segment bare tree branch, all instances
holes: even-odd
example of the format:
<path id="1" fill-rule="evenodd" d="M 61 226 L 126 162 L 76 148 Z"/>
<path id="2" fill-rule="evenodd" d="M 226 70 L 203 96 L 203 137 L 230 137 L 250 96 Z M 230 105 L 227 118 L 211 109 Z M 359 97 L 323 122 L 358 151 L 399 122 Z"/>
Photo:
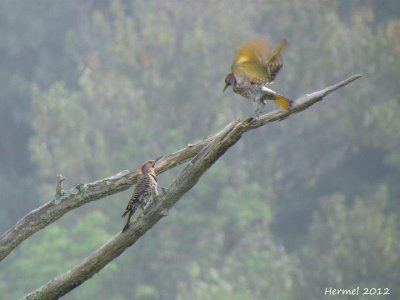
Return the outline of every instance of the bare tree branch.
<path id="1" fill-rule="evenodd" d="M 257 119 L 251 118 L 244 121 L 235 120 L 225 127 L 222 131 L 211 137 L 207 138 L 201 142 L 172 154 L 161 161 L 158 172 L 162 172 L 188 160 L 193 158 L 173 182 L 148 209 L 148 211 L 137 218 L 126 232 L 118 234 L 108 242 L 90 255 L 74 268 L 58 276 L 41 287 L 21 299 L 57 299 L 81 284 L 98 272 L 111 261 L 122 253 L 128 247 L 135 243 L 144 233 L 155 225 L 165 215 L 165 211 L 169 209 L 189 190 L 194 186 L 202 175 L 231 147 L 240 139 L 243 133 L 277 120 L 281 120 L 294 113 L 302 111 L 332 92 L 360 77 L 360 75 L 355 75 L 340 83 L 303 97 L 295 101 L 293 109 L 288 112 L 276 110 L 266 114 Z M 94 183 L 83 185 L 82 189 L 76 188 L 78 192 L 60 203 L 62 204 L 67 201 L 74 204 L 63 209 L 63 213 L 56 218 L 61 217 L 64 213 L 85 203 L 119 191 L 129 187 L 136 178 L 137 173 L 123 173 Z M 56 214 L 57 209 L 53 206 L 47 209 L 50 214 Z M 112 188 L 107 186 L 112 184 Z M 71 190 L 67 193 L 71 194 Z"/>
<path id="2" fill-rule="evenodd" d="M 138 171 L 132 172 L 125 170 L 110 177 L 86 184 L 80 184 L 73 188 L 58 195 L 56 189 L 56 196 L 53 200 L 30 212 L 21 219 L 12 227 L 0 236 L 0 261 L 2 260 L 22 242 L 33 234 L 59 219 L 66 213 L 72 210 L 92 201 L 100 199 L 127 189 L 137 182 L 138 175 Z M 193 145 L 189 145 L 185 148 L 165 157 L 162 163 L 158 164 L 156 171 L 159 174 L 185 162 L 196 155 L 203 147 L 212 141 L 212 137 L 208 137 L 202 141 Z"/>
<path id="3" fill-rule="evenodd" d="M 78 185 L 58 196 L 53 200 L 34 210 L 29 213 L 21 219 L 10 229 L 0 236 L 0 262 L 14 249 L 22 242 L 33 234 L 60 218 L 66 213 L 80 206 L 127 189 L 136 182 L 138 176 L 137 172 L 124 171 L 110 177 L 90 183 Z M 268 122 L 284 119 L 291 114 L 302 110 L 319 101 L 325 96 L 337 89 L 359 78 L 361 75 L 355 75 L 335 85 L 309 95 L 307 95 L 295 101 L 293 108 L 290 112 L 284 113 L 279 109 L 263 115 L 252 123 L 252 128 L 256 128 L 263 125 Z M 195 156 L 204 146 L 209 144 L 213 140 L 215 136 L 211 136 L 195 144 L 191 145 L 168 156 L 158 166 L 156 172 L 159 174 L 185 162 Z"/>

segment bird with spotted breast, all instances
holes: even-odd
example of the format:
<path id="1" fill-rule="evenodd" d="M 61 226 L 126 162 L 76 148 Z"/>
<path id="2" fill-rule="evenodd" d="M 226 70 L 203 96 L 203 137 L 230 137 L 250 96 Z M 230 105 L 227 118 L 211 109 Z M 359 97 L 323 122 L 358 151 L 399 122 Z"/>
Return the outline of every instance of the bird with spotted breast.
<path id="1" fill-rule="evenodd" d="M 266 87 L 267 84 L 272 84 L 283 65 L 282 52 L 285 48 L 287 44 L 286 39 L 282 39 L 275 48 L 271 50 L 268 41 L 264 38 L 259 37 L 248 41 L 242 45 L 236 53 L 235 58 L 232 64 L 230 73 L 226 75 L 224 92 L 231 85 L 234 92 L 257 103 L 256 116 L 258 116 L 265 105 L 267 100 L 272 100 L 286 112 L 290 110 L 292 105 L 291 100 Z"/>
<path id="2" fill-rule="evenodd" d="M 161 157 L 155 160 L 149 160 L 142 164 L 140 168 L 139 167 L 140 176 L 135 186 L 133 193 L 123 214 L 122 217 L 128 216 L 126 223 L 122 231 L 126 231 L 130 225 L 130 219 L 139 206 L 144 211 L 151 203 L 154 198 L 158 195 L 157 185 L 157 179 L 155 171 L 155 164 Z"/>

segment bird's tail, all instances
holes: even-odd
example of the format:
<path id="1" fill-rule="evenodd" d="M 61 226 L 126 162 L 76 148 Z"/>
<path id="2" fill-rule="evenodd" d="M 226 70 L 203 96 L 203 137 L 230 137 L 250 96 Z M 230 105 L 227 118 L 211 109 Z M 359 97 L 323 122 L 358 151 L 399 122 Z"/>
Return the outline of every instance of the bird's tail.
<path id="1" fill-rule="evenodd" d="M 124 217 L 131 211 L 133 211 L 132 214 L 136 211 L 137 208 L 135 204 L 135 200 L 131 198 L 128 203 L 126 207 L 125 211 L 122 215 L 121 217 L 123 218 Z"/>
<path id="2" fill-rule="evenodd" d="M 125 210 L 125 211 L 121 216 L 123 219 L 129 211 L 130 210 Z"/>
<path id="3" fill-rule="evenodd" d="M 121 217 L 124 217 L 129 213 L 126 223 L 122 231 L 123 232 L 124 232 L 129 228 L 130 224 L 130 220 L 132 216 L 135 212 L 137 208 L 135 205 L 131 206 L 130 208 L 129 204 L 127 208 L 125 211 L 122 215 Z"/>
<path id="4" fill-rule="evenodd" d="M 130 219 L 129 217 L 122 231 L 123 232 L 125 232 L 130 226 Z"/>
<path id="5" fill-rule="evenodd" d="M 293 101 L 286 98 L 280 95 L 275 95 L 274 99 L 273 99 L 278 106 L 282 108 L 285 112 L 287 112 L 291 109 Z"/>

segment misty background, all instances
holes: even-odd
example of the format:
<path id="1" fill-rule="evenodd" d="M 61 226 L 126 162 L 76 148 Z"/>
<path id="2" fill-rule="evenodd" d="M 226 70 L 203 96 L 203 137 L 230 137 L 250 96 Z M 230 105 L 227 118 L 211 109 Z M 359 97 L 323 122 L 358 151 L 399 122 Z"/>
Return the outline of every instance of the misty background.
<path id="1" fill-rule="evenodd" d="M 400 183 L 400 1 L 328 1 L 312 0 L 230 1 L 130 1 L 126 0 L 98 1 L 3 1 L 0 6 L 0 231 L 4 232 L 28 212 L 54 198 L 56 174 L 64 174 L 64 189 L 110 176 L 124 169 L 135 170 L 146 160 L 169 154 L 218 131 L 235 117 L 246 118 L 253 114 L 255 105 L 230 91 L 221 93 L 236 50 L 244 41 L 257 35 L 267 36 L 275 45 L 284 36 L 290 43 L 284 54 L 284 66 L 272 88 L 289 98 L 294 99 L 359 73 L 362 78 L 331 95 L 322 102 L 281 122 L 272 123 L 246 135 L 212 167 L 159 224 L 98 274 L 62 299 L 152 300 L 161 299 L 281 299 L 322 299 L 326 288 L 390 288 L 390 296 L 361 296 L 357 299 L 399 299 L 400 273 Z M 71 268 L 121 230 L 124 222 L 120 217 L 132 193 L 130 189 L 74 210 L 24 242 L 0 264 L 0 294 L 2 299 L 17 299 Z M 168 186 L 181 167 L 159 175 L 160 186 Z M 271 110 L 277 108 L 271 101 L 267 107 Z M 355 299 L 352 295 L 334 299 Z"/>

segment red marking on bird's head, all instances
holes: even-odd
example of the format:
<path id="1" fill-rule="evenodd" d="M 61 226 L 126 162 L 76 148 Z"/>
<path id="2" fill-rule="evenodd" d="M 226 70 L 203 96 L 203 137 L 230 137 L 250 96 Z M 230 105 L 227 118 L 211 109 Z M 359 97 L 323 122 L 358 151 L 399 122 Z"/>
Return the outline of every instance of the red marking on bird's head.
<path id="1" fill-rule="evenodd" d="M 146 169 L 149 169 L 154 167 L 155 161 L 156 160 L 148 160 L 150 161 L 146 161 L 142 166 L 141 164 L 140 171 L 142 173 L 144 173 Z"/>
<path id="2" fill-rule="evenodd" d="M 160 157 L 155 160 L 149 160 L 144 163 L 140 168 L 141 169 L 139 169 L 142 174 L 145 173 L 146 170 L 154 170 L 154 169 L 156 162 L 162 157 Z"/>

